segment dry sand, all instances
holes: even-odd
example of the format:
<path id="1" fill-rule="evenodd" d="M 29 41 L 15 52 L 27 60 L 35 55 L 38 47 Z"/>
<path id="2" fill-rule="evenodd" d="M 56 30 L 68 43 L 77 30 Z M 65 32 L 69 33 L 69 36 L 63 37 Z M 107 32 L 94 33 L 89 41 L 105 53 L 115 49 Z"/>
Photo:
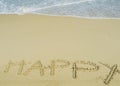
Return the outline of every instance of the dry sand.
<path id="1" fill-rule="evenodd" d="M 33 15 L 28 14 L 26 15 L 0 15 L 0 86 L 106 86 L 105 80 L 109 75 L 110 82 L 106 83 L 110 86 L 119 86 L 120 84 L 120 73 L 116 72 L 116 69 L 112 70 L 112 66 L 117 63 L 117 70 L 119 70 L 120 64 L 120 20 L 110 19 L 86 19 L 66 17 L 55 17 L 51 16 Z M 58 62 L 54 65 L 62 65 L 66 63 L 63 61 L 67 61 L 71 62 L 70 65 L 64 68 L 55 68 L 55 73 L 52 77 L 50 74 L 50 69 L 46 69 L 45 75 L 41 76 L 40 75 L 39 70 L 33 69 L 29 70 L 30 67 L 31 69 L 31 65 L 38 61 L 42 61 L 42 65 L 46 65 L 46 66 L 51 64 L 51 60 L 53 60 Z M 90 70 L 87 71 L 83 69 L 82 71 L 77 70 L 78 75 L 77 79 L 73 79 L 72 73 L 73 74 L 72 70 L 73 64 L 76 61 L 83 61 L 87 62 L 89 61 L 94 63 L 98 65 L 99 69 L 91 72 Z M 24 60 L 26 64 L 22 70 L 20 75 L 16 73 L 18 73 L 20 67 L 19 65 L 21 61 L 23 61 Z M 84 65 L 84 63 L 80 65 L 78 63 L 77 66 L 90 67 L 94 68 L 93 64 L 92 66 L 86 63 Z M 102 64 L 98 63 L 101 62 L 110 65 L 110 68 L 102 65 Z M 116 74 L 110 77 L 110 71 L 114 72 L 114 70 Z M 14 62 L 13 63 L 9 68 L 8 66 L 9 61 L 10 61 Z M 27 74 L 29 75 L 24 75 L 24 74 L 27 70 L 31 72 Z M 4 71 L 8 69 L 7 73 Z M 60 62 L 59 62 L 56 60 L 60 60 Z M 113 77 L 112 81 L 111 77 Z"/>

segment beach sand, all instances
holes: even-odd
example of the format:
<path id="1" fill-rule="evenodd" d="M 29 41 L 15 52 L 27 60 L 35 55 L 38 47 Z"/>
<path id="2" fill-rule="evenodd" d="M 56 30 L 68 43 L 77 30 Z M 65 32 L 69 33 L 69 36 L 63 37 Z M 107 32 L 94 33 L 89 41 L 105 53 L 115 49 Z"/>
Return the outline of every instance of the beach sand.
<path id="1" fill-rule="evenodd" d="M 120 63 L 120 20 L 114 19 L 87 19 L 68 17 L 64 17 L 36 15 L 27 14 L 25 15 L 0 15 L 0 86 L 106 86 L 105 80 L 111 70 L 112 70 L 112 65 L 117 64 L 117 70 L 119 69 Z M 38 61 L 40 61 L 45 65 L 49 65 L 51 64 L 51 60 L 57 60 L 57 64 L 57 65 L 61 65 L 65 64 L 64 60 L 65 61 L 71 62 L 69 66 L 64 68 L 59 68 L 55 69 L 55 75 L 54 73 L 52 77 L 48 69 L 47 69 L 44 76 L 40 76 L 40 75 L 39 71 L 35 71 L 36 69 L 33 70 L 31 69 L 29 74 L 28 75 L 24 75 L 28 69 L 32 67 L 30 66 L 33 64 Z M 78 75 L 77 73 L 78 77 L 77 79 L 73 79 L 72 73 L 72 68 L 75 61 L 89 61 L 95 63 L 100 68 L 94 72 L 89 70 L 88 71 L 82 70 L 84 71 L 78 71 L 77 69 Z M 110 86 L 119 86 L 120 84 L 120 73 L 117 72 L 113 77 L 115 77 L 107 83 Z M 20 75 L 18 73 L 19 65 L 21 61 L 25 61 L 25 66 L 22 70 Z M 82 63 L 83 67 L 94 67 L 92 64 Z M 111 68 L 102 65 L 100 62 L 110 65 Z M 10 61 L 14 62 L 13 63 L 11 67 L 8 67 L 9 60 Z M 58 60 L 61 60 L 60 63 Z M 4 71 L 7 70 L 7 72 Z"/>

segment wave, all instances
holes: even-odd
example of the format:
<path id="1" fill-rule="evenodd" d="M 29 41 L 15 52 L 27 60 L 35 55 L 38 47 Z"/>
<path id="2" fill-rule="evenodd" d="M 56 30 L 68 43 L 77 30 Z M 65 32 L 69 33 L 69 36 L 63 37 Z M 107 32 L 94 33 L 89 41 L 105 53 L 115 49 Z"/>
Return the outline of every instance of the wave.
<path id="1" fill-rule="evenodd" d="M 76 3 L 76 4 L 81 2 L 92 1 L 94 0 L 68 0 L 70 1 L 66 0 L 58 0 L 60 1 L 56 0 L 43 0 L 41 1 L 37 0 L 37 4 L 35 0 L 34 1 L 32 0 L 28 0 L 30 1 L 26 0 L 27 1 L 22 0 L 23 1 L 19 0 L 16 0 L 16 2 L 10 1 L 9 2 L 5 0 L 1 0 L 3 1 L 0 1 L 0 13 L 9 13 L 7 12 L 12 13 L 25 13 L 34 11 L 46 8 L 57 6 L 67 5 Z"/>
<path id="2" fill-rule="evenodd" d="M 39 14 L 50 15 L 67 16 L 81 17 L 98 18 L 118 18 L 119 20 L 120 16 L 120 0 L 16 0 L 16 2 L 13 2 L 13 0 L 10 0 L 8 3 L 8 0 L 1 0 L 0 3 L 0 14 L 25 14 L 30 13 Z"/>
<path id="3" fill-rule="evenodd" d="M 42 10 L 49 9 L 55 7 L 59 7 L 71 5 L 78 4 L 84 2 L 82 3 L 90 1 L 95 1 L 93 0 L 80 0 L 82 1 L 68 3 L 58 4 L 50 6 L 48 6 L 44 7 L 31 10 L 29 11 L 32 12 Z M 25 10 L 25 12 L 26 12 L 26 11 Z"/>

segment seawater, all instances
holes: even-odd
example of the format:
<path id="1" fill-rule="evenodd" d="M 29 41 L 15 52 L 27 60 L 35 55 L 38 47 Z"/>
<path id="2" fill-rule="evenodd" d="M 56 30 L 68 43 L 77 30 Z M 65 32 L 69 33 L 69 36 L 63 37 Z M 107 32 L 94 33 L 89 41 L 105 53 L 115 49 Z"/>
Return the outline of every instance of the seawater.
<path id="1" fill-rule="evenodd" d="M 98 18 L 120 18 L 120 0 L 0 0 L 0 14 L 25 14 L 29 13 L 49 15 L 64 16 L 72 16 L 81 17 Z"/>

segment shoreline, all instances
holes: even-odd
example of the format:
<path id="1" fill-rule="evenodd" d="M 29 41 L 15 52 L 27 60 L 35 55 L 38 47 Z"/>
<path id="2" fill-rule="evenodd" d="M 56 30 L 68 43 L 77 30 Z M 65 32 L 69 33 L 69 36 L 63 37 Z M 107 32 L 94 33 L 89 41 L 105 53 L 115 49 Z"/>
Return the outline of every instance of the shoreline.
<path id="1" fill-rule="evenodd" d="M 42 16 L 55 17 L 61 17 L 72 18 L 83 19 L 87 19 L 100 20 L 104 20 L 102 19 L 109 20 L 120 20 L 120 18 L 108 17 L 89 17 L 79 16 L 65 15 L 61 15 L 47 14 L 37 13 L 31 12 L 33 13 L 10 13 L 4 14 L 6 13 L 1 13 L 0 16 L 3 15 L 19 15 L 17 16 L 21 15 L 19 16 L 26 15 L 37 15 Z"/>

